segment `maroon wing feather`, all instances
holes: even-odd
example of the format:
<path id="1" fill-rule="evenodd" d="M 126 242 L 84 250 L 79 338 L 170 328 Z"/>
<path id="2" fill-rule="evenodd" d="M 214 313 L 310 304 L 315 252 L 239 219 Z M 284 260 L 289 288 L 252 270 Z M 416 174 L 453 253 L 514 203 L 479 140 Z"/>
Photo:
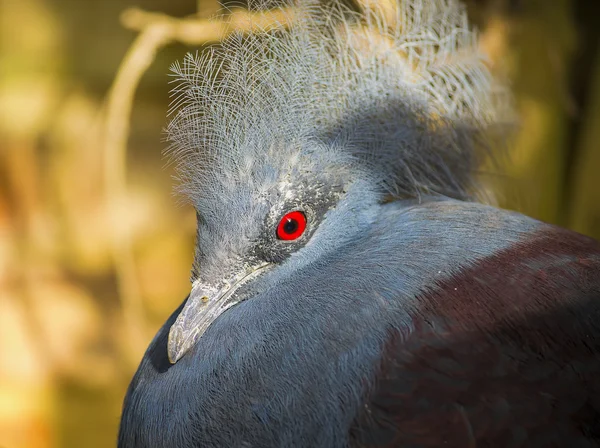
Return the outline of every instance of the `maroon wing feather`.
<path id="1" fill-rule="evenodd" d="M 600 246 L 596 241 L 565 230 L 548 226 L 527 240 L 484 260 L 441 284 L 420 298 L 420 308 L 412 315 L 414 330 L 408 336 L 391 331 L 375 382 L 351 430 L 352 445 L 359 447 L 600 447 Z"/>

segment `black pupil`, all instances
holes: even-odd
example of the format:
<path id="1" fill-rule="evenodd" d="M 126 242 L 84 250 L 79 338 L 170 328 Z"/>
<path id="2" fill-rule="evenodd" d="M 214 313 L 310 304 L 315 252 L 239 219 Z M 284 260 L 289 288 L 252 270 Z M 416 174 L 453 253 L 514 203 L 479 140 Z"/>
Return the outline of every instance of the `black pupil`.
<path id="1" fill-rule="evenodd" d="M 283 227 L 283 231 L 287 234 L 293 234 L 298 228 L 298 221 L 294 219 L 288 218 L 286 222 Z"/>

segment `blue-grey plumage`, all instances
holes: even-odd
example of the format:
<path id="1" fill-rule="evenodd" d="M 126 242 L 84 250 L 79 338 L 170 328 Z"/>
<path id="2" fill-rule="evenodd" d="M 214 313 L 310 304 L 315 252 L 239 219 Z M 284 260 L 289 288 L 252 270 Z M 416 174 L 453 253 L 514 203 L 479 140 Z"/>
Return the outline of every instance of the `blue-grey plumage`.
<path id="1" fill-rule="evenodd" d="M 569 389 L 555 379 L 538 384 L 512 371 L 523 366 L 540 370 L 540 378 L 546 379 L 545 363 L 555 362 L 551 355 L 518 348 L 495 334 L 502 322 L 534 338 L 537 332 L 530 322 L 546 313 L 569 313 L 568 307 L 580 305 L 590 318 L 579 323 L 590 350 L 588 357 L 575 356 L 578 342 L 564 327 L 549 320 L 546 337 L 562 338 L 563 350 L 571 346 L 574 353 L 559 353 L 564 365 L 557 364 L 557 369 L 567 369 L 570 362 L 588 363 L 594 376 L 600 375 L 600 338 L 596 327 L 600 311 L 600 249 L 594 241 L 564 233 L 557 235 L 587 243 L 592 254 L 562 253 L 551 246 L 537 251 L 543 263 L 532 272 L 528 279 L 557 267 L 569 270 L 546 281 L 548 296 L 560 284 L 565 292 L 557 303 L 547 300 L 542 311 L 533 302 L 539 299 L 524 285 L 518 285 L 532 300 L 520 302 L 512 284 L 524 281 L 509 269 L 535 260 L 524 257 L 486 271 L 486 265 L 494 256 L 518 247 L 518 252 L 555 229 L 525 217 L 481 205 L 448 200 L 416 204 L 396 202 L 357 209 L 343 202 L 325 218 L 332 221 L 323 238 L 329 239 L 341 229 L 354 235 L 344 244 L 323 253 L 315 232 L 313 262 L 281 274 L 276 269 L 255 280 L 250 298 L 223 314 L 177 364 L 168 362 L 166 342 L 168 332 L 181 308 L 168 320 L 151 345 L 131 385 L 125 405 L 120 440 L 122 447 L 254 446 L 259 447 L 350 447 L 350 430 L 363 411 L 371 387 L 382 380 L 380 368 L 392 330 L 401 335 L 398 344 L 407 343 L 406 353 L 392 357 L 396 363 L 406 363 L 419 354 L 412 342 L 440 345 L 448 353 L 428 360 L 432 363 L 452 360 L 454 344 L 471 334 L 478 359 L 468 359 L 479 371 L 471 372 L 466 363 L 459 374 L 442 365 L 416 371 L 421 378 L 447 372 L 436 388 L 453 392 L 456 387 L 472 400 L 486 402 L 491 392 L 502 397 L 508 412 L 516 413 L 517 423 L 490 434 L 484 430 L 495 425 L 495 408 L 465 415 L 465 419 L 483 419 L 474 429 L 484 433 L 476 442 L 494 442 L 494 438 L 526 427 L 531 433 L 514 446 L 533 446 L 531 441 L 542 432 L 551 433 L 550 425 L 566 425 L 568 431 L 580 423 L 569 414 L 555 420 L 519 414 L 519 406 L 528 403 L 542 413 L 545 405 L 526 395 L 531 394 L 552 401 L 570 397 L 586 385 L 584 367 L 579 367 L 583 379 L 568 376 Z M 452 297 L 443 285 L 482 265 L 474 281 L 492 284 L 492 277 L 507 272 L 501 292 L 507 295 L 496 304 L 486 303 L 494 294 L 479 294 L 471 313 L 497 313 L 493 325 L 482 318 L 455 320 L 453 329 L 444 331 L 442 316 L 422 310 L 425 295 L 435 292 Z M 411 397 L 415 372 L 405 365 L 400 378 L 406 390 L 394 407 L 412 409 L 414 400 L 429 398 L 426 391 Z M 487 352 L 475 336 L 481 333 L 505 348 L 505 356 Z M 448 423 L 440 419 L 433 428 L 420 427 L 421 434 L 438 434 L 449 429 Z M 462 401 L 440 395 L 441 404 L 430 409 L 433 414 Z M 428 323 L 430 335 L 425 337 L 416 326 L 421 317 Z M 381 446 L 442 446 L 414 441 L 410 444 L 386 444 Z M 591 403 L 598 407 L 598 386 L 589 390 Z M 587 269 L 589 276 L 570 280 L 570 274 Z M 396 416 L 390 413 L 377 423 L 378 429 Z M 469 422 L 457 421 L 455 429 L 464 432 Z M 470 381 L 477 385 L 479 395 L 469 394 Z M 571 412 L 575 415 L 586 402 L 585 396 Z M 495 369 L 482 368 L 488 355 Z M 451 308 L 463 306 L 453 296 Z M 525 277 L 525 265 L 516 270 Z M 373 406 L 373 413 L 387 409 Z M 470 446 L 450 442 L 450 446 Z"/>
<path id="2" fill-rule="evenodd" d="M 546 446 L 543 438 L 594 447 L 600 440 L 600 392 L 594 380 L 600 373 L 600 248 L 597 242 L 520 215 L 472 202 L 473 173 L 485 130 L 498 120 L 493 84 L 459 4 L 455 0 L 401 1 L 391 23 L 376 19 L 375 10 L 353 15 L 336 2 L 328 9 L 309 2 L 297 7 L 291 30 L 233 37 L 201 59 L 191 57 L 175 70 L 182 80 L 176 89 L 175 115 L 168 129 L 184 190 L 198 212 L 198 236 L 190 296 L 160 330 L 143 359 L 125 398 L 119 441 L 121 447 L 157 447 L 536 446 Z M 303 221 L 286 222 L 291 211 Z"/>

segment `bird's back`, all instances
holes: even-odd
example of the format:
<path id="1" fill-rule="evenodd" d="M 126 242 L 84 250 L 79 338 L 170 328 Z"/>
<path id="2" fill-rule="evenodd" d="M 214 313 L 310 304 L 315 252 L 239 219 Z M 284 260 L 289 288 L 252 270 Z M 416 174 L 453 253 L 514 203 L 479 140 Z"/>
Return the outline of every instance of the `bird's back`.
<path id="1" fill-rule="evenodd" d="M 435 283 L 434 288 L 418 293 L 418 305 L 411 314 L 411 330 L 405 333 L 390 330 L 376 375 L 352 430 L 353 446 L 410 447 L 509 447 L 600 447 L 600 245 L 594 240 L 563 229 L 539 223 L 506 247 L 493 252 Z M 488 244 L 484 233 L 479 235 L 464 234 L 474 249 Z M 501 228 L 508 235 L 520 230 L 519 225 L 507 227 L 504 221 Z M 496 225 L 492 219 L 483 225 L 489 229 Z"/>

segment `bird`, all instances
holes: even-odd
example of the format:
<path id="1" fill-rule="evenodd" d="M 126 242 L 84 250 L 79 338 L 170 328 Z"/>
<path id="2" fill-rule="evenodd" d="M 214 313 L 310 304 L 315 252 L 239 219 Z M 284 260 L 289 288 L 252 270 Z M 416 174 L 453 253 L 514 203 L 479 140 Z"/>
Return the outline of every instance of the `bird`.
<path id="1" fill-rule="evenodd" d="M 124 398 L 118 438 L 118 447 L 408 447 L 600 447 L 600 243 L 592 238 L 496 206 L 481 184 L 478 168 L 498 151 L 494 136 L 511 127 L 509 90 L 493 75 L 463 6 L 458 0 L 402 0 L 353 6 L 338 0 L 324 4 L 310 0 L 286 1 L 281 9 L 290 18 L 247 33 L 232 33 L 223 42 L 173 65 L 173 100 L 166 134 L 181 193 L 197 211 L 197 232 L 189 295 L 165 322 L 148 346 Z M 253 12 L 272 5 L 250 1 Z"/>

